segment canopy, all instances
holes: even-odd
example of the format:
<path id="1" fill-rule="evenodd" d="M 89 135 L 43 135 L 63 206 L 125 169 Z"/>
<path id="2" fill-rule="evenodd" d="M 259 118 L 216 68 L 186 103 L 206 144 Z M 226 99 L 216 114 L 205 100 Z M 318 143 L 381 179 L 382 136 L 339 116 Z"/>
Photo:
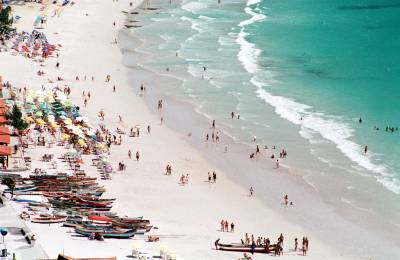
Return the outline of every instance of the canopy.
<path id="1" fill-rule="evenodd" d="M 6 111 L 7 113 L 6 108 L 0 108 L 0 115 L 2 116 L 6 115 Z"/>
<path id="2" fill-rule="evenodd" d="M 10 142 L 10 136 L 8 135 L 0 135 L 0 143 L 7 144 L 11 143 Z"/>
<path id="3" fill-rule="evenodd" d="M 8 156 L 12 154 L 11 147 L 7 146 L 0 146 L 0 156 Z"/>
<path id="4" fill-rule="evenodd" d="M 11 133 L 8 127 L 2 126 L 0 126 L 0 135 L 10 135 Z"/>

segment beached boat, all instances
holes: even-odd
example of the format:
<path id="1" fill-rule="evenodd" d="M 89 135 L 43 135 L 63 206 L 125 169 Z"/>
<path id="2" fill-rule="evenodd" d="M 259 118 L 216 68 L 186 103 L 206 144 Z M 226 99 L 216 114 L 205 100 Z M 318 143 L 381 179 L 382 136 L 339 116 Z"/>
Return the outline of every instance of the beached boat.
<path id="1" fill-rule="evenodd" d="M 227 244 L 219 243 L 219 239 L 215 242 L 215 246 L 217 250 L 228 251 L 234 252 L 255 253 L 261 253 L 268 254 L 272 252 L 274 252 L 276 245 L 269 245 L 269 248 L 265 245 L 248 245 L 237 243 L 233 243 Z"/>
<path id="2" fill-rule="evenodd" d="M 94 233 L 97 233 L 101 235 L 102 237 L 107 238 L 130 238 L 134 236 L 136 232 L 132 231 L 128 231 L 112 230 L 107 230 L 93 229 L 79 228 L 75 228 L 75 232 L 81 235 L 89 237 L 90 236 Z"/>
<path id="3" fill-rule="evenodd" d="M 25 193 L 33 191 L 37 189 L 36 186 L 32 185 L 27 185 L 29 186 L 23 186 L 15 187 L 13 193 L 14 191 L 14 195 L 16 193 Z M 10 193 L 13 191 L 10 189 L 5 189 L 4 192 L 9 193 Z"/>
<path id="4" fill-rule="evenodd" d="M 31 222 L 36 223 L 50 224 L 53 223 L 61 223 L 65 221 L 66 221 L 67 218 L 65 217 L 42 217 L 38 216 L 40 217 L 33 217 L 31 218 Z"/>

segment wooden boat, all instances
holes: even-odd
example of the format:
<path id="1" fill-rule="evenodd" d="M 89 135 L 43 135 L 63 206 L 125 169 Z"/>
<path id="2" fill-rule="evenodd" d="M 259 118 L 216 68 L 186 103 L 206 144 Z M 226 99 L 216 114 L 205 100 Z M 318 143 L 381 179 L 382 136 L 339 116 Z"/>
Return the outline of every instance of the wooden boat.
<path id="1" fill-rule="evenodd" d="M 98 233 L 99 234 L 105 238 L 130 238 L 134 236 L 136 232 L 132 231 L 128 231 L 108 230 L 93 229 L 79 228 L 75 228 L 75 232 L 81 235 L 89 237 L 90 236 L 94 233 Z"/>
<path id="2" fill-rule="evenodd" d="M 105 216 L 102 216 L 92 215 L 88 217 L 88 219 L 94 222 L 99 223 L 112 223 L 113 221 L 113 219 L 109 217 Z"/>
<path id="3" fill-rule="evenodd" d="M 14 188 L 14 192 L 23 193 L 29 192 L 33 191 L 37 189 L 37 187 L 33 185 L 29 185 L 25 186 L 18 186 Z M 5 189 L 4 192 L 9 193 L 13 192 L 9 189 Z"/>
<path id="4" fill-rule="evenodd" d="M 59 223 L 63 222 L 68 218 L 64 217 L 32 217 L 31 220 L 31 222 L 36 223 L 42 223 L 44 224 Z"/>
<path id="5" fill-rule="evenodd" d="M 219 243 L 219 238 L 216 242 L 215 240 L 215 245 L 217 250 L 226 251 L 236 252 L 253 253 L 261 253 L 268 254 L 272 252 L 274 252 L 276 245 L 269 245 L 269 248 L 265 245 L 247 245 L 238 243 L 234 243 L 228 244 Z"/>

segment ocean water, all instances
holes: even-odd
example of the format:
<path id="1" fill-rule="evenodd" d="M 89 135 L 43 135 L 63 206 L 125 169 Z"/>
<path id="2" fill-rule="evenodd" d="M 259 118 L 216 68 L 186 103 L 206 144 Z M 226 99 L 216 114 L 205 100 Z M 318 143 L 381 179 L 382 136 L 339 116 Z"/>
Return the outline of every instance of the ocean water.
<path id="1" fill-rule="evenodd" d="M 170 85 L 159 91 L 178 100 L 189 102 L 195 106 L 197 112 L 211 119 L 216 119 L 218 126 L 238 143 L 254 147 L 251 139 L 256 135 L 258 144 L 288 149 L 289 155 L 282 163 L 292 172 L 302 177 L 304 181 L 320 192 L 326 201 L 338 204 L 342 203 L 362 212 L 369 212 L 373 217 L 395 229 L 400 227 L 400 133 L 397 129 L 400 125 L 400 26 L 400 3 L 396 1 L 346 0 L 299 0 L 295 1 L 275 0 L 221 0 L 221 4 L 215 0 L 184 0 L 180 1 L 153 1 L 150 5 L 158 10 L 145 10 L 129 19 L 139 19 L 142 27 L 134 29 L 134 35 L 145 42 L 134 50 L 145 55 L 135 63 L 156 73 L 181 80 L 182 84 Z M 240 120 L 230 118 L 230 111 L 240 114 Z M 395 128 L 394 132 L 385 130 L 387 126 Z M 364 146 L 368 146 L 368 153 L 364 153 Z"/>

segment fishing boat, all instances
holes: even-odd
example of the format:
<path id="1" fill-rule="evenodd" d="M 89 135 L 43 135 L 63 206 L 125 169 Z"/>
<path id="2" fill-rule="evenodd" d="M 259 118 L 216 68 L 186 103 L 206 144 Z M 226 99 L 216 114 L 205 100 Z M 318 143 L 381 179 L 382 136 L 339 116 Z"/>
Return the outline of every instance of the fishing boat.
<path id="1" fill-rule="evenodd" d="M 236 252 L 255 253 L 259 253 L 270 254 L 268 253 L 274 252 L 276 246 L 275 244 L 267 246 L 265 245 L 249 245 L 238 243 L 233 243 L 227 244 L 219 243 L 219 238 L 216 242 L 215 240 L 215 246 L 217 250 L 226 251 Z"/>
<path id="2" fill-rule="evenodd" d="M 24 186 L 19 186 L 15 187 L 13 191 L 10 189 L 5 189 L 4 192 L 7 193 L 12 193 L 10 192 L 19 193 L 24 193 L 33 191 L 37 189 L 36 186 L 32 185 L 28 185 Z"/>
<path id="3" fill-rule="evenodd" d="M 96 229 L 76 228 L 75 227 L 75 232 L 81 235 L 89 237 L 90 236 L 94 233 L 97 233 L 101 235 L 102 237 L 107 238 L 130 238 L 134 236 L 136 232 L 132 231 L 128 231 L 112 230 L 108 230 L 102 229 L 104 230 Z"/>
<path id="4" fill-rule="evenodd" d="M 57 223 L 61 223 L 65 221 L 66 221 L 67 218 L 65 217 L 42 217 L 38 216 L 40 217 L 32 217 L 31 220 L 32 223 L 41 223 L 46 224 Z"/>

